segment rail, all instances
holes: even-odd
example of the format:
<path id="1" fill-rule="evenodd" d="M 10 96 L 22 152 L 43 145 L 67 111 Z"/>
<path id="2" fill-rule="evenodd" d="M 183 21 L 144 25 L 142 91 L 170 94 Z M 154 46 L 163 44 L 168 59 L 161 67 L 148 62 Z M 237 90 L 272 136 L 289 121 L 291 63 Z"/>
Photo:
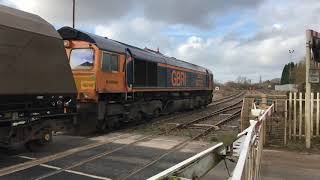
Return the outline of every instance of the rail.
<path id="1" fill-rule="evenodd" d="M 219 105 L 224 103 L 227 102 L 231 101 L 240 97 L 244 95 L 245 94 L 247 93 L 245 91 L 241 91 L 243 92 L 238 93 L 222 98 L 214 100 L 209 106 Z"/>
<path id="2" fill-rule="evenodd" d="M 199 179 L 205 175 L 218 164 L 228 156 L 239 157 L 235 168 L 229 180 L 254 179 L 258 179 L 260 170 L 260 165 L 261 155 L 265 138 L 265 123 L 268 116 L 270 116 L 273 111 L 274 105 L 272 105 L 265 111 L 255 120 L 251 120 L 250 125 L 247 129 L 242 132 L 238 134 L 237 140 L 230 145 L 225 145 L 221 142 L 206 150 L 197 154 L 194 156 L 154 176 L 149 178 L 148 180 L 178 179 Z"/>

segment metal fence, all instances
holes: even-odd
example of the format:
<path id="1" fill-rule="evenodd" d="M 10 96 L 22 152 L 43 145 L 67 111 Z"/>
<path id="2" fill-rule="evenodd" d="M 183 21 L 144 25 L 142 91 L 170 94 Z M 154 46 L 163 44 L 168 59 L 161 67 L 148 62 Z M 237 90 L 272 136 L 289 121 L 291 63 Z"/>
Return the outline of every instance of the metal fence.
<path id="1" fill-rule="evenodd" d="M 259 116 L 256 120 L 250 120 L 250 126 L 242 132 L 238 134 L 238 138 L 232 145 L 232 147 L 226 146 L 222 143 L 219 143 L 212 147 L 164 171 L 148 179 L 148 180 L 179 179 L 200 179 L 216 165 L 225 158 L 229 156 L 235 157 L 238 159 L 237 163 L 229 180 L 243 180 L 241 179 L 250 180 L 259 179 L 261 163 L 261 156 L 266 135 L 266 120 L 271 114 L 274 110 L 274 105 L 271 105 L 267 110 L 263 111 L 263 114 Z"/>
<path id="2" fill-rule="evenodd" d="M 230 179 L 231 180 L 252 180 L 259 179 L 260 174 L 261 162 L 261 158 L 264 142 L 265 144 L 266 132 L 266 122 L 267 118 L 271 115 L 274 110 L 274 105 L 272 105 L 256 120 L 250 120 L 250 125 L 248 128 L 238 135 L 241 142 L 241 136 L 244 140 L 242 144 L 242 147 L 240 146 L 239 156 L 237 164 Z M 233 143 L 237 145 L 237 142 Z"/>
<path id="3" fill-rule="evenodd" d="M 291 93 L 293 92 L 289 93 L 289 97 L 286 104 L 285 125 L 285 144 L 287 141 L 287 134 L 289 139 L 302 139 L 305 135 L 306 130 L 305 119 L 306 106 L 305 105 L 305 94 L 301 93 L 302 92 L 296 93 L 297 92 Z M 320 93 L 318 92 L 316 93 L 311 93 L 311 120 L 310 124 L 311 128 L 311 137 L 319 137 L 319 133 L 320 133 L 319 129 L 320 115 Z"/>

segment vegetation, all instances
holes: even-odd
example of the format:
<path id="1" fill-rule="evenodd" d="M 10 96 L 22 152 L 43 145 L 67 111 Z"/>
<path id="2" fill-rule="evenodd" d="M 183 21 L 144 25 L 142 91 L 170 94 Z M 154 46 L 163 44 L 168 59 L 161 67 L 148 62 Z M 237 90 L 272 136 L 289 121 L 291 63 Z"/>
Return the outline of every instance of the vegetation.
<path id="1" fill-rule="evenodd" d="M 303 91 L 305 86 L 305 62 L 304 58 L 299 61 L 299 62 L 295 64 L 296 63 L 291 62 L 285 65 L 282 72 L 281 80 L 281 84 L 297 84 L 300 91 Z"/>
<path id="2" fill-rule="evenodd" d="M 295 65 L 293 62 L 289 62 L 291 63 L 286 64 L 283 69 L 281 77 L 281 84 L 290 84 L 294 83 L 294 75 L 296 66 Z"/>

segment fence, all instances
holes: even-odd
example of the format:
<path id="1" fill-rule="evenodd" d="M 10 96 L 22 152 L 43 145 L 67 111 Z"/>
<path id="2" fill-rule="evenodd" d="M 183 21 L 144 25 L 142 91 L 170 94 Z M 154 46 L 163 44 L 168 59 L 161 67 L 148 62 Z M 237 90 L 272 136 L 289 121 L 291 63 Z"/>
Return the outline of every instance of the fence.
<path id="1" fill-rule="evenodd" d="M 288 133 L 289 140 L 290 139 L 303 139 L 301 138 L 305 136 L 306 129 L 305 131 L 305 114 L 306 110 L 305 101 L 305 94 L 301 93 L 302 92 L 296 93 L 297 92 L 291 93 L 293 92 L 289 93 L 289 97 L 286 104 L 285 125 L 285 142 L 286 144 L 287 134 Z M 319 133 L 320 133 L 319 129 L 320 115 L 320 93 L 318 92 L 316 93 L 311 93 L 311 120 L 310 124 L 311 128 L 311 137 L 319 137 Z"/>
<path id="2" fill-rule="evenodd" d="M 212 147 L 199 153 L 188 159 L 162 172 L 148 179 L 149 180 L 179 179 L 199 179 L 209 172 L 213 168 L 222 160 L 229 156 L 237 157 L 238 159 L 236 166 L 232 174 L 228 179 L 231 180 L 236 180 L 259 179 L 260 172 L 260 168 L 261 156 L 266 135 L 266 121 L 272 114 L 274 109 L 274 105 L 271 105 L 267 110 L 255 120 L 250 120 L 250 126 L 242 132 L 238 134 L 238 139 L 234 142 L 232 147 L 227 147 L 222 144 L 224 143 L 219 143 Z"/>
<path id="3" fill-rule="evenodd" d="M 252 120 L 250 122 L 250 126 L 245 130 L 237 136 L 244 138 L 243 144 L 239 153 L 239 158 L 231 178 L 228 179 L 232 180 L 236 180 L 259 179 L 260 173 L 261 162 L 261 158 L 264 142 L 265 144 L 266 132 L 266 121 L 268 117 L 270 117 L 274 109 L 274 105 L 271 105 L 256 121 Z M 236 144 L 237 142 L 233 143 Z"/>

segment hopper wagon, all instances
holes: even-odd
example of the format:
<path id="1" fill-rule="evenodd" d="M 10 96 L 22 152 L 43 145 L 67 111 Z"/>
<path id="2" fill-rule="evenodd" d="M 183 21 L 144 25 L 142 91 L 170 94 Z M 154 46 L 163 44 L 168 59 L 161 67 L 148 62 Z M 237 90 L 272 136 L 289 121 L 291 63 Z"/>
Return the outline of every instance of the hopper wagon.
<path id="1" fill-rule="evenodd" d="M 40 144 L 45 144 L 51 141 L 52 137 L 52 132 L 59 131 L 63 131 L 71 129 L 75 120 L 76 110 L 76 99 L 77 91 L 70 66 L 69 65 L 62 38 L 53 26 L 38 16 L 4 6 L 0 6 L 0 146 L 4 147 L 20 145 Z"/>

